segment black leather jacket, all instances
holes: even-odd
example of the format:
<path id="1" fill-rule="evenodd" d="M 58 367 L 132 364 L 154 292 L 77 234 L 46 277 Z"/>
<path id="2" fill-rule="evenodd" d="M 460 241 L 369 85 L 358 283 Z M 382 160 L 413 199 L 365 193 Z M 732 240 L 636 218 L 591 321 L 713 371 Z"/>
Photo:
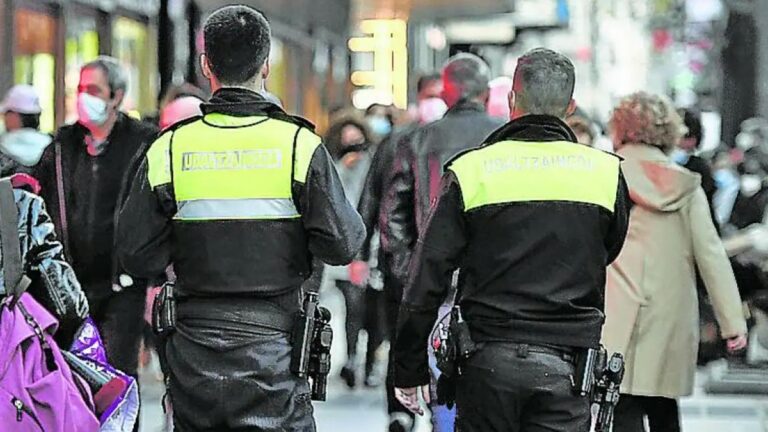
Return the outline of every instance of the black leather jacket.
<path id="1" fill-rule="evenodd" d="M 33 280 L 28 292 L 59 320 L 59 328 L 55 337 L 62 347 L 69 347 L 77 330 L 87 316 L 89 311 L 87 299 L 71 267 L 65 260 L 61 243 L 57 239 L 51 218 L 45 210 L 43 200 L 36 195 L 17 189 L 14 194 L 19 214 L 18 221 L 23 264 L 26 274 Z M 0 292 L 5 293 L 4 281 L 0 277 Z"/>
<path id="2" fill-rule="evenodd" d="M 406 283 L 408 264 L 420 232 L 425 222 L 432 202 L 438 195 L 444 164 L 457 154 L 470 148 L 478 146 L 495 130 L 504 124 L 501 120 L 492 118 L 485 113 L 485 107 L 479 103 L 465 102 L 452 107 L 443 119 L 420 128 L 399 142 L 391 174 L 391 180 L 386 182 L 388 189 L 383 192 L 380 218 L 381 242 L 387 267 L 400 284 Z M 399 298 L 402 293 L 390 293 Z"/>

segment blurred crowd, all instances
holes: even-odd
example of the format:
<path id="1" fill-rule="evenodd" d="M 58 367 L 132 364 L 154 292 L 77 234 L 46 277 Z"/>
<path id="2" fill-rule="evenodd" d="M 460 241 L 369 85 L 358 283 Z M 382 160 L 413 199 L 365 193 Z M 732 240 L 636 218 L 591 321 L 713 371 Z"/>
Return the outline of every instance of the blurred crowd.
<path id="1" fill-rule="evenodd" d="M 407 274 L 408 258 L 437 190 L 443 164 L 460 151 L 483 142 L 486 136 L 510 119 L 511 77 L 492 78 L 482 60 L 468 54 L 452 59 L 443 71 L 423 75 L 418 81 L 414 105 L 405 110 L 377 103 L 362 111 L 351 108 L 336 109 L 323 136 L 351 204 L 357 206 L 369 231 L 369 240 L 357 260 L 344 268 L 316 265 L 312 283 L 320 283 L 324 289 L 339 289 L 345 299 L 346 358 L 340 376 L 349 388 L 382 386 L 388 379 L 381 349 L 395 338 L 398 307 Z M 38 96 L 32 86 L 14 86 L 1 100 L 4 130 L 0 138 L 0 177 L 16 174 L 24 186 L 44 197 L 88 298 L 93 316 L 103 333 L 114 366 L 136 376 L 140 362 L 149 363 L 149 348 L 139 357 L 140 346 L 152 347 L 146 312 L 152 296 L 129 287 L 154 281 L 136 281 L 119 271 L 114 252 L 115 221 L 126 194 L 127 176 L 159 131 L 201 114 L 208 94 L 188 83 L 170 88 L 162 98 L 157 116 L 137 120 L 120 111 L 127 84 L 125 72 L 115 59 L 103 57 L 82 67 L 78 101 L 78 123 L 64 126 L 52 135 L 39 132 L 41 108 Z M 667 164 L 663 170 L 640 164 L 639 176 L 649 181 L 648 191 L 631 190 L 635 224 L 642 224 L 642 211 L 663 212 L 694 196 L 698 178 L 706 198 L 705 212 L 696 216 L 714 221 L 712 233 L 694 223 L 676 234 L 714 247 L 723 239 L 751 327 L 764 330 L 753 332 L 750 346 L 741 361 L 757 364 L 768 360 L 759 348 L 768 346 L 765 328 L 768 297 L 768 120 L 755 118 L 744 121 L 737 138 L 705 153 L 700 148 L 706 132 L 696 109 L 677 110 L 663 97 L 639 92 L 619 102 L 608 125 L 601 125 L 579 108 L 566 121 L 580 144 L 626 155 L 639 143 L 650 149 L 650 160 Z M 699 365 L 726 355 L 729 318 L 723 314 L 726 292 L 718 289 L 727 284 L 712 275 L 720 268 L 706 251 L 676 251 L 677 266 L 697 265 L 696 281 L 680 280 L 673 267 L 649 263 L 669 270 L 653 282 L 671 288 L 658 291 L 674 307 L 660 310 L 659 322 L 643 324 L 656 331 L 654 339 L 633 347 L 652 354 L 681 350 L 664 345 L 700 333 Z M 680 374 L 686 380 L 677 388 L 651 388 L 651 393 L 672 399 L 686 394 L 690 374 L 686 361 L 697 356 L 697 347 L 685 345 Z M 411 430 L 414 420 L 396 401 L 388 386 L 392 430 Z M 606 334 L 621 326 L 611 320 L 612 314 L 628 307 L 614 296 L 609 276 Z M 691 295 L 675 293 L 676 285 L 699 287 Z M 646 246 L 630 234 L 629 242 L 642 256 Z M 436 430 L 449 430 L 438 411 L 434 412 Z M 658 376 L 637 377 L 638 382 L 659 382 Z M 280 101 L 265 91 L 262 96 L 279 106 Z M 642 374 L 670 373 L 650 367 Z M 406 174 L 415 188 L 401 186 Z M 631 257 L 623 256 L 618 260 L 631 267 Z M 365 346 L 359 343 L 361 332 L 367 334 Z M 670 336 L 672 326 L 682 333 Z"/>

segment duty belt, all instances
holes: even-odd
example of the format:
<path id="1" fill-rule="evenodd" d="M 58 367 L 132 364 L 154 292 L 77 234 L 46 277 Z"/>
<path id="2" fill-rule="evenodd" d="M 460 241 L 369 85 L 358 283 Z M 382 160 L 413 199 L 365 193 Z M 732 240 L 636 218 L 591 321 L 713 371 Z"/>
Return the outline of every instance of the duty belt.
<path id="1" fill-rule="evenodd" d="M 177 307 L 177 316 L 179 321 L 192 320 L 213 320 L 231 322 L 246 325 L 260 327 L 288 333 L 292 331 L 294 323 L 294 318 L 293 314 L 284 310 L 271 302 L 262 299 L 202 298 L 194 297 L 180 300 Z"/>

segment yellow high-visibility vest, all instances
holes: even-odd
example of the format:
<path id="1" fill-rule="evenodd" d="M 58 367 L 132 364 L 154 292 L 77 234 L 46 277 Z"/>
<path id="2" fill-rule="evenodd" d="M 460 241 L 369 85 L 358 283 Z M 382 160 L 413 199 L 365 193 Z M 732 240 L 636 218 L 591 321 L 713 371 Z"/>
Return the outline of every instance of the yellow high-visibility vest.
<path id="1" fill-rule="evenodd" d="M 147 152 L 149 184 L 153 189 L 163 185 L 172 184 L 178 210 L 175 220 L 233 220 L 290 219 L 300 217 L 292 196 L 292 181 L 305 184 L 312 156 L 322 140 L 308 129 L 289 122 L 262 116 L 238 117 L 212 113 L 159 136 Z"/>
<path id="2" fill-rule="evenodd" d="M 447 166 L 456 175 L 462 194 L 465 212 L 489 205 L 519 202 L 564 201 L 585 203 L 599 206 L 613 213 L 617 195 L 620 161 L 617 156 L 574 143 L 561 141 L 553 142 L 502 141 L 472 150 L 459 156 Z"/>

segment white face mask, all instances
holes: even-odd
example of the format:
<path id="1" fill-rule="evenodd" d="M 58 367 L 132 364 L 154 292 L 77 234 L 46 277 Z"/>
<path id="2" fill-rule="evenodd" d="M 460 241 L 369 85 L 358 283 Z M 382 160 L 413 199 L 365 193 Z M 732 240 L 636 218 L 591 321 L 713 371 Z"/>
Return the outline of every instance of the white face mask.
<path id="1" fill-rule="evenodd" d="M 87 93 L 79 93 L 77 101 L 77 109 L 80 123 L 86 126 L 102 126 L 107 120 L 109 115 L 107 103 L 103 100 Z"/>
<path id="2" fill-rule="evenodd" d="M 761 189 L 762 185 L 762 180 L 760 176 L 750 174 L 746 174 L 741 176 L 740 182 L 741 184 L 741 191 L 744 195 L 749 197 L 754 195 Z"/>

